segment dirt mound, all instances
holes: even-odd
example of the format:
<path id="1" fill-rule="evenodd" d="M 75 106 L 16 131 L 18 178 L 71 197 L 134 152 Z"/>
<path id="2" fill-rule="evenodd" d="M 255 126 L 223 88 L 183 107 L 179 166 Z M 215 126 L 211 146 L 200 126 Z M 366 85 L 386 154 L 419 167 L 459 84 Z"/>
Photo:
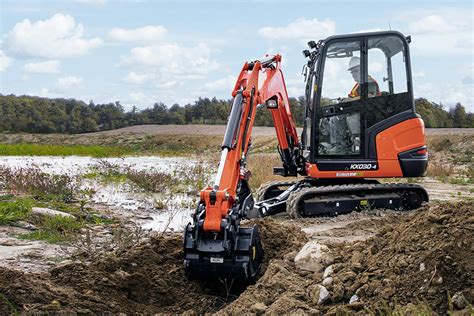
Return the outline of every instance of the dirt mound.
<path id="1" fill-rule="evenodd" d="M 129 313 L 140 312 L 148 314 L 157 313 L 180 313 L 191 311 L 199 313 L 217 311 L 237 296 L 243 289 L 226 289 L 224 284 L 203 284 L 187 281 L 184 276 L 182 261 L 182 240 L 180 236 L 172 236 L 151 239 L 144 244 L 116 256 L 100 260 L 88 265 L 73 262 L 55 268 L 44 274 L 29 274 L 7 269 L 0 270 L 0 292 L 5 297 L 0 297 L 0 314 L 7 314 L 14 311 L 25 312 L 80 312 L 84 313 L 123 312 Z M 265 221 L 258 220 L 266 254 L 265 262 L 282 257 L 287 253 L 299 249 L 306 240 L 305 235 L 295 225 L 280 224 L 270 219 Z"/>
<path id="2" fill-rule="evenodd" d="M 222 306 L 223 301 L 219 294 L 212 289 L 207 289 L 196 283 L 185 281 L 182 269 L 182 241 L 178 236 L 169 238 L 153 238 L 145 244 L 118 256 L 100 260 L 88 266 L 80 263 L 71 263 L 53 269 L 47 274 L 26 274 L 16 271 L 6 270 L 0 271 L 0 290 L 10 302 L 21 310 L 48 311 L 48 312 L 61 311 L 90 312 L 134 312 L 139 311 L 147 313 L 166 312 L 183 312 L 189 309 L 200 311 L 216 309 Z"/>
<path id="3" fill-rule="evenodd" d="M 447 203 L 424 208 L 404 223 L 383 227 L 376 236 L 370 240 L 339 249 L 341 256 L 340 262 L 334 265 L 333 301 L 347 303 L 355 293 L 364 302 L 397 302 L 402 306 L 410 303 L 425 302 L 434 310 L 443 313 L 447 311 L 449 304 L 448 299 L 456 292 L 463 291 L 464 297 L 472 303 L 474 298 L 474 246 L 473 242 L 474 230 L 474 201 L 447 204 Z"/>
<path id="4" fill-rule="evenodd" d="M 330 297 L 326 305 L 318 305 L 319 295 L 319 284 L 323 281 L 321 274 L 305 272 L 297 269 L 294 264 L 292 254 L 287 254 L 284 258 L 271 261 L 264 275 L 255 285 L 250 287 L 237 299 L 221 311 L 236 314 L 251 310 L 255 312 L 294 313 L 335 313 L 359 310 L 365 313 L 388 313 L 394 308 L 416 305 L 414 314 L 420 313 L 419 304 L 424 303 L 433 311 L 445 314 L 449 307 L 448 299 L 456 292 L 462 292 L 465 299 L 472 303 L 474 298 L 473 282 L 474 264 L 473 238 L 474 234 L 474 201 L 451 204 L 446 203 L 425 208 L 396 224 L 387 224 L 371 239 L 353 244 L 340 244 L 332 249 L 335 253 L 335 263 L 333 267 L 332 282 L 327 287 Z M 348 304 L 353 295 L 358 295 L 359 301 L 352 305 Z"/>

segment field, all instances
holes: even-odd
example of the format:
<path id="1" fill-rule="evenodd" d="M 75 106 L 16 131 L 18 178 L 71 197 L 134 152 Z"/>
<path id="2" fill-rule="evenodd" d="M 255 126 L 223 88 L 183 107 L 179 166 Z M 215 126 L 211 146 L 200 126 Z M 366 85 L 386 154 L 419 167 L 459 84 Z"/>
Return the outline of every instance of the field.
<path id="1" fill-rule="evenodd" d="M 113 131 L 76 135 L 0 134 L 0 314 L 42 314 L 159 313 L 195 313 L 218 312 L 228 314 L 261 313 L 345 314 L 350 313 L 373 314 L 473 314 L 474 290 L 474 159 L 474 131 L 470 129 L 427 129 L 430 163 L 426 178 L 401 180 L 423 184 L 430 194 L 430 203 L 415 211 L 366 210 L 330 218 L 291 219 L 284 214 L 246 222 L 259 224 L 265 251 L 264 268 L 258 281 L 247 288 L 227 283 L 201 283 L 185 280 L 182 264 L 182 231 L 196 205 L 198 191 L 213 181 L 225 126 L 190 125 L 186 126 L 137 126 Z M 254 190 L 262 183 L 279 178 L 271 174 L 271 166 L 277 165 L 276 144 L 273 128 L 255 127 L 252 153 L 247 166 L 252 172 L 251 185 Z M 310 249 L 316 244 L 327 250 L 323 260 L 301 259 L 303 248 Z"/>

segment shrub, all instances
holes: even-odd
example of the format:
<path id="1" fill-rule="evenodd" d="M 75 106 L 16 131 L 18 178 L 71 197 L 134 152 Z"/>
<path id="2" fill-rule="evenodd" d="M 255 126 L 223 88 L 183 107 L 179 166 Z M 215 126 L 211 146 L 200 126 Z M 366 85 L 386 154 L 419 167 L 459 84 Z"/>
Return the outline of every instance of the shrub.
<path id="1" fill-rule="evenodd" d="M 68 203 L 73 199 L 75 191 L 79 188 L 75 178 L 67 175 L 53 175 L 42 172 L 37 166 L 26 168 L 12 168 L 0 167 L 0 190 L 5 190 L 15 194 L 27 194 L 32 195 L 35 199 L 50 200 L 58 199 Z"/>

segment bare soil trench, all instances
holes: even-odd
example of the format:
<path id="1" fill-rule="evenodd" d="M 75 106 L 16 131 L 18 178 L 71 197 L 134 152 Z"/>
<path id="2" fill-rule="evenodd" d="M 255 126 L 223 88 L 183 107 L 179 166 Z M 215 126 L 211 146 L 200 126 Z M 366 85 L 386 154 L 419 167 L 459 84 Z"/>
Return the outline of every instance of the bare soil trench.
<path id="1" fill-rule="evenodd" d="M 456 304 L 451 309 L 461 309 L 465 314 L 472 313 L 474 261 L 474 201 L 434 203 L 415 212 L 371 211 L 351 214 L 330 218 L 291 220 L 284 216 L 258 220 L 265 251 L 264 271 L 256 284 L 243 288 L 229 284 L 203 284 L 187 281 L 183 275 L 181 237 L 173 234 L 153 236 L 134 248 L 99 259 L 87 265 L 79 262 L 70 262 L 59 265 L 44 273 L 27 273 L 7 268 L 0 269 L 1 314 L 16 312 L 27 314 L 45 312 L 50 314 L 61 313 L 74 313 L 97 314 L 106 312 L 145 313 L 195 313 L 214 312 L 234 314 L 249 313 L 306 313 L 333 314 L 345 311 L 367 313 L 396 308 L 405 312 L 426 308 L 443 314 L 450 309 L 450 300 L 455 294 Z M 322 269 L 311 271 L 299 268 L 294 258 L 308 240 L 329 246 L 329 255 Z M 329 297 L 320 303 L 324 269 L 333 280 L 325 286 Z M 349 304 L 354 295 L 359 299 Z"/>

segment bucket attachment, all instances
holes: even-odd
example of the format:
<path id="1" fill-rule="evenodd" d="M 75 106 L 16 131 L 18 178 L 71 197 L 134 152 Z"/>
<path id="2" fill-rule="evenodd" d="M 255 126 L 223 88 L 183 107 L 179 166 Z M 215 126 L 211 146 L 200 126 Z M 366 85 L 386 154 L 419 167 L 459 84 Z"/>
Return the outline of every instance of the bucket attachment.
<path id="1" fill-rule="evenodd" d="M 221 228 L 221 232 L 205 232 L 202 227 L 204 220 L 195 218 L 194 224 L 189 223 L 186 228 L 184 234 L 184 263 L 186 278 L 191 279 L 208 280 L 223 279 L 250 282 L 255 281 L 259 273 L 264 254 L 259 235 L 258 228 L 255 224 L 253 227 L 240 227 L 239 222 L 236 216 L 231 213 L 222 220 Z"/>

